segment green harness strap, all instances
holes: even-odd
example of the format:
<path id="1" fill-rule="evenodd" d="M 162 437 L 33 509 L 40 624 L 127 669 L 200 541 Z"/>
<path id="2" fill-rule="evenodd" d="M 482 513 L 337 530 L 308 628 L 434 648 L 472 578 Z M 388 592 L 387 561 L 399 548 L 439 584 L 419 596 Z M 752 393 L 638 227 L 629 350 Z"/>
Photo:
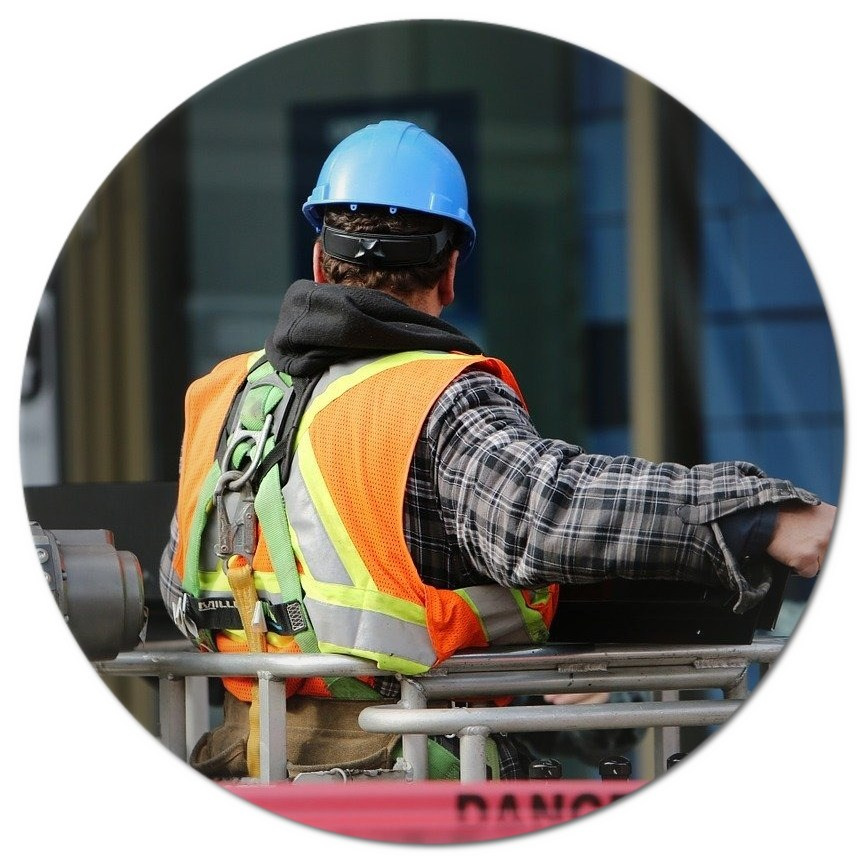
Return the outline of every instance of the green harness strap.
<path id="1" fill-rule="evenodd" d="M 200 591 L 200 580 L 199 576 L 201 539 L 208 517 L 213 508 L 212 500 L 216 485 L 221 473 L 220 463 L 215 462 L 210 469 L 203 482 L 199 494 L 190 529 L 190 535 L 187 547 L 185 565 L 185 573 L 183 579 L 183 590 L 197 597 Z"/>
<path id="2" fill-rule="evenodd" d="M 428 738 L 428 777 L 432 780 L 460 780 L 460 761 L 458 757 L 432 738 Z M 491 780 L 499 780 L 501 771 L 499 752 L 496 742 L 489 737 L 485 743 L 485 754 L 486 762 L 491 772 Z M 402 743 L 399 742 L 394 751 L 395 758 L 403 756 Z"/>

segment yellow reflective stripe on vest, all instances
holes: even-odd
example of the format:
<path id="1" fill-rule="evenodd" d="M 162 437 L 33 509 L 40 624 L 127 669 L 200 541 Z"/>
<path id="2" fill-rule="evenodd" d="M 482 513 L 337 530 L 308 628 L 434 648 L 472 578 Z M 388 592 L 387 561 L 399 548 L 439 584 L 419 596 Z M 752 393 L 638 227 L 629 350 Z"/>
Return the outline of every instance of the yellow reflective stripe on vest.
<path id="1" fill-rule="evenodd" d="M 351 644 L 351 653 L 374 658 L 381 668 L 410 672 L 427 669 L 433 665 L 436 655 L 427 629 L 425 607 L 379 591 L 345 529 L 318 470 L 311 447 L 300 443 L 295 465 L 301 468 L 292 470 L 285 492 L 291 514 L 290 526 L 294 549 L 302 567 L 306 609 L 312 621 L 321 651 L 343 651 L 344 644 Z M 311 567 L 302 548 L 314 548 L 315 566 Z M 386 642 L 388 649 L 386 654 L 375 652 L 371 646 Z"/>
<path id="2" fill-rule="evenodd" d="M 304 604 L 314 626 L 319 648 L 322 653 L 344 654 L 348 643 L 350 655 L 373 660 L 382 669 L 406 673 L 423 673 L 434 664 L 436 657 L 426 625 L 424 608 L 404 602 L 411 617 L 418 609 L 422 617 L 421 621 L 400 620 L 391 616 L 392 605 L 388 604 L 381 613 L 370 608 L 367 599 L 376 596 L 385 599 L 390 598 L 381 593 L 359 590 L 349 585 L 317 582 L 311 578 L 303 578 Z M 349 575 L 336 557 L 337 563 L 324 569 L 329 578 L 338 577 L 349 582 Z M 301 552 L 299 542 L 291 524 L 291 537 L 296 554 L 304 571 L 309 572 L 309 566 Z M 381 643 L 398 647 L 401 653 L 395 657 L 392 652 L 381 653 L 373 648 Z M 323 536 L 320 547 L 329 541 L 319 520 L 315 533 Z M 352 644 L 346 636 L 352 630 L 354 639 Z M 340 587 L 337 594 L 332 591 Z"/>
<path id="3" fill-rule="evenodd" d="M 530 643 L 534 640 L 527 628 L 522 613 L 523 601 L 519 604 L 512 589 L 494 584 L 462 588 L 455 591 L 467 601 L 479 619 L 489 642 L 500 644 L 521 644 Z"/>
<path id="4" fill-rule="evenodd" d="M 528 605 L 522 592 L 518 590 L 513 590 L 512 595 L 518 605 L 530 638 L 534 642 L 545 642 L 548 637 L 548 628 L 541 613 L 537 608 L 546 604 L 550 597 L 550 592 L 547 586 L 534 590 L 531 605 Z"/>
<path id="5" fill-rule="evenodd" d="M 347 608 L 366 609 L 372 612 L 391 615 L 410 624 L 426 626 L 425 608 L 421 605 L 392 596 L 380 591 L 376 591 L 307 579 L 303 584 L 307 598 Z"/>
<path id="6" fill-rule="evenodd" d="M 354 386 L 382 371 L 404 365 L 417 360 L 430 360 L 451 361 L 453 354 L 440 352 L 409 351 L 401 353 L 388 355 L 372 361 L 358 361 L 350 364 L 358 367 L 336 378 L 328 384 L 321 394 L 315 396 L 312 402 L 306 410 L 298 429 L 297 440 L 306 433 L 313 418 L 323 409 Z"/>
<path id="7" fill-rule="evenodd" d="M 288 481 L 286 503 L 293 531 L 303 537 L 299 547 L 306 543 L 315 548 L 315 557 L 320 549 L 331 548 L 335 556 L 330 556 L 315 568 L 321 573 L 314 578 L 373 590 L 377 589 L 365 564 L 355 546 L 343 523 L 322 476 L 307 432 L 298 443 L 295 463 Z M 298 506 L 295 501 L 307 497 L 308 503 L 301 502 Z"/>
<path id="8" fill-rule="evenodd" d="M 224 570 L 220 568 L 218 570 L 204 571 L 199 571 L 199 590 L 198 597 L 203 598 L 212 598 L 226 596 L 234 596 Z M 254 575 L 255 587 L 260 597 L 274 604 L 280 603 L 282 599 L 282 592 L 275 573 L 271 572 L 255 570 Z"/>
<path id="9" fill-rule="evenodd" d="M 298 429 L 295 457 L 299 470 L 292 470 L 285 492 L 286 505 L 288 500 L 292 532 L 302 534 L 309 547 L 315 547 L 315 556 L 320 550 L 329 564 L 317 567 L 322 575 L 317 579 L 332 583 L 340 583 L 374 591 L 378 589 L 344 525 L 330 495 L 317 463 L 307 431 L 315 415 L 354 386 L 383 371 L 419 360 L 451 361 L 452 354 L 420 351 L 411 351 L 385 356 L 371 362 L 361 360 L 347 365 L 348 370 L 325 385 L 324 391 L 314 397 L 306 410 Z M 304 494 L 300 492 L 297 473 L 301 474 Z"/>
<path id="10" fill-rule="evenodd" d="M 431 665 L 413 662 L 407 659 L 394 657 L 388 654 L 384 654 L 370 650 L 365 650 L 357 648 L 350 648 L 349 655 L 374 661 L 382 669 L 405 674 L 419 674 L 428 671 Z M 320 652 L 328 654 L 345 654 L 345 648 L 339 644 L 332 644 L 320 641 Z"/>

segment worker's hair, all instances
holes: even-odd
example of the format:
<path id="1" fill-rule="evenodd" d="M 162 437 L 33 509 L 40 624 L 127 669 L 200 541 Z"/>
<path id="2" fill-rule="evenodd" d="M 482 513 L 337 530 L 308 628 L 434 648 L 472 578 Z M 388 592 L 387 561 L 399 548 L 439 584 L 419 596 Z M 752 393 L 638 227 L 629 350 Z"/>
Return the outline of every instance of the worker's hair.
<path id="1" fill-rule="evenodd" d="M 321 249 L 321 264 L 328 283 L 372 288 L 404 296 L 433 287 L 446 271 L 453 245 L 451 240 L 428 264 L 399 268 L 377 268 L 355 264 L 336 259 Z M 439 217 L 408 210 L 400 210 L 392 215 L 388 207 L 366 206 L 360 210 L 352 211 L 346 206 L 327 207 L 324 218 L 324 225 L 353 233 L 369 233 L 403 235 L 429 234 L 439 231 L 448 221 Z"/>

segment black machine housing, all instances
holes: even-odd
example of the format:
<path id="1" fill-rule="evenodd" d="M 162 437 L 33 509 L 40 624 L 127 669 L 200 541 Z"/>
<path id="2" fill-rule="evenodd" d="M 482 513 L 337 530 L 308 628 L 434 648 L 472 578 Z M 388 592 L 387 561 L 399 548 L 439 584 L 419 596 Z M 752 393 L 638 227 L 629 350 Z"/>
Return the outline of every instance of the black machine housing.
<path id="1" fill-rule="evenodd" d="M 745 573 L 750 582 L 761 583 L 767 577 L 770 581 L 769 590 L 760 602 L 742 614 L 733 612 L 735 597 L 728 591 L 693 583 L 654 579 L 638 580 L 614 579 L 594 584 L 561 586 L 557 614 L 551 628 L 551 641 L 563 643 L 684 644 L 750 644 L 757 632 L 774 630 L 782 604 L 790 572 L 787 568 L 765 560 L 755 563 L 757 570 L 748 569 Z"/>

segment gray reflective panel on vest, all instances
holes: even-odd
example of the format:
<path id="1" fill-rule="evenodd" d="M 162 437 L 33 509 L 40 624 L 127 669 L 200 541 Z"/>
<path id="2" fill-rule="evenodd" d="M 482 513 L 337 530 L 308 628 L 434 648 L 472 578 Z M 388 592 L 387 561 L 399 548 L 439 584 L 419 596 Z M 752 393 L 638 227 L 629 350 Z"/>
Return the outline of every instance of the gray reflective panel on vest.
<path id="1" fill-rule="evenodd" d="M 227 590 L 209 590 L 201 589 L 200 591 L 199 598 L 208 600 L 219 599 L 229 600 L 233 603 L 234 597 L 233 591 Z"/>
<path id="2" fill-rule="evenodd" d="M 208 590 L 201 587 L 199 597 L 200 599 L 234 599 L 234 593 L 230 590 L 217 590 L 219 589 Z M 257 592 L 258 598 L 271 604 L 278 604 L 283 601 L 283 597 L 280 592 L 274 592 L 258 588 Z"/>
<path id="3" fill-rule="evenodd" d="M 322 582 L 350 585 L 354 584 L 338 555 L 312 501 L 299 467 L 298 458 L 294 453 L 287 485 L 283 488 L 285 508 L 302 554 L 313 578 Z M 323 375 L 314 388 L 309 402 L 310 406 L 333 383 L 342 377 L 358 370 L 368 364 L 368 358 L 335 364 Z"/>
<path id="4" fill-rule="evenodd" d="M 323 643 L 403 658 L 430 667 L 435 663 L 436 657 L 427 628 L 423 624 L 409 623 L 372 610 L 338 606 L 319 602 L 306 596 L 304 602 L 318 640 Z"/>
<path id="5" fill-rule="evenodd" d="M 288 481 L 283 490 L 286 510 L 302 555 L 308 567 L 310 575 L 318 581 L 348 585 L 353 583 L 328 535 L 311 499 L 295 457 Z"/>
<path id="6" fill-rule="evenodd" d="M 378 354 L 359 359 L 342 362 L 333 365 L 323 374 L 313 390 L 313 394 L 310 403 L 321 394 L 323 394 L 332 383 L 341 378 L 357 371 L 375 361 L 389 355 L 387 354 Z"/>
<path id="7" fill-rule="evenodd" d="M 511 589 L 497 585 L 472 586 L 461 591 L 467 594 L 477 610 L 482 620 L 490 643 L 495 644 L 523 644 L 532 642 L 524 623 L 521 611 L 512 593 Z"/>

